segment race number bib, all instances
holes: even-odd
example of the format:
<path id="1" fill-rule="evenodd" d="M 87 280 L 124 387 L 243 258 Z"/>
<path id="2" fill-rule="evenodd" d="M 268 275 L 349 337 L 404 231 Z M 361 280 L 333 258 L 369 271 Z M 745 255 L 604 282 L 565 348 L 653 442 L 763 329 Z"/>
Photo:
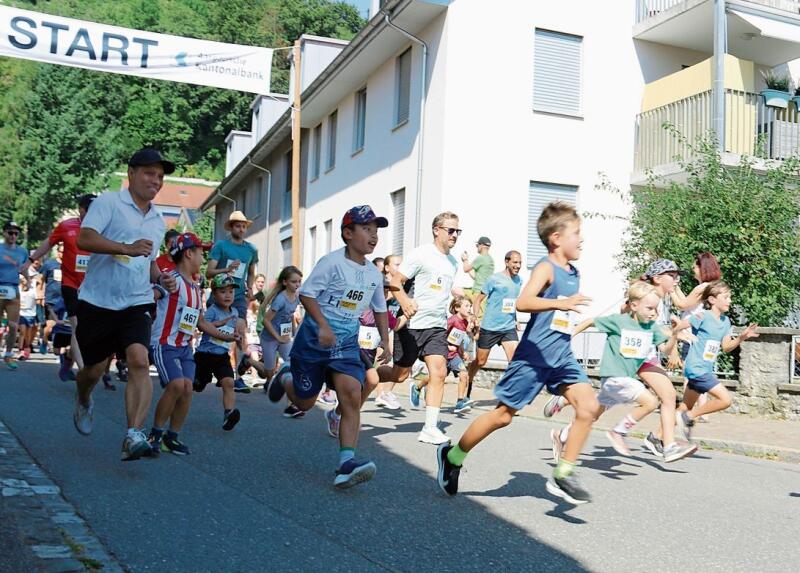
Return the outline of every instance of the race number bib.
<path id="1" fill-rule="evenodd" d="M 292 323 L 283 323 L 279 325 L 279 333 L 281 337 L 289 335 L 291 335 L 292 331 Z"/>
<path id="2" fill-rule="evenodd" d="M 133 257 L 126 255 L 114 255 L 113 257 L 116 262 L 134 272 L 144 271 L 149 263 L 149 257 L 139 256 Z"/>
<path id="3" fill-rule="evenodd" d="M 218 328 L 219 331 L 227 335 L 234 335 L 234 326 L 230 325 L 226 325 Z M 216 345 L 221 346 L 227 348 L 231 343 L 231 342 L 223 340 L 216 338 L 211 338 L 211 342 Z"/>
<path id="4" fill-rule="evenodd" d="M 246 265 L 240 262 L 240 263 L 235 269 L 230 272 L 231 276 L 237 279 L 243 279 L 246 271 Z"/>
<path id="5" fill-rule="evenodd" d="M 626 358 L 643 359 L 647 358 L 653 345 L 653 333 L 641 331 L 623 329 L 621 333 L 619 351 L 622 356 Z"/>
<path id="6" fill-rule="evenodd" d="M 577 324 L 577 314 L 571 311 L 565 311 L 555 310 L 553 313 L 553 317 L 550 325 L 550 329 L 564 334 L 572 335 Z M 568 298 L 562 295 L 557 297 L 559 300 Z"/>
<path id="7" fill-rule="evenodd" d="M 9 285 L 0 285 L 0 300 L 13 300 L 17 298 L 17 288 L 13 286 Z"/>
<path id="8" fill-rule="evenodd" d="M 369 301 L 371 294 L 367 289 L 359 285 L 349 285 L 344 289 L 344 293 L 339 300 L 338 305 L 339 308 L 354 314 L 359 314 L 365 308 Z"/>
<path id="9" fill-rule="evenodd" d="M 447 339 L 448 343 L 454 346 L 460 346 L 464 341 L 466 337 L 466 332 L 459 329 L 453 328 L 450 332 Z"/>
<path id="10" fill-rule="evenodd" d="M 53 269 L 53 279 L 57 282 L 61 282 L 62 280 L 62 269 L 58 268 L 57 269 Z"/>
<path id="11" fill-rule="evenodd" d="M 512 298 L 504 298 L 502 304 L 502 313 L 507 314 L 511 314 L 515 312 L 515 305 L 516 299 Z"/>
<path id="12" fill-rule="evenodd" d="M 89 261 L 92 255 L 85 254 L 87 255 L 79 254 L 77 256 L 76 254 L 75 271 L 78 273 L 85 273 L 88 267 Z"/>
<path id="13" fill-rule="evenodd" d="M 703 354 L 703 360 L 710 362 L 715 362 L 720 352 L 721 346 L 719 341 L 712 340 L 708 340 L 706 343 Z"/>
<path id="14" fill-rule="evenodd" d="M 428 286 L 429 289 L 438 292 L 442 291 L 445 287 L 445 279 L 441 276 L 436 276 L 438 277 L 433 277 L 431 281 Z"/>
<path id="15" fill-rule="evenodd" d="M 359 347 L 366 350 L 375 350 L 379 345 L 381 340 L 378 329 L 375 327 L 360 326 L 358 340 Z"/>
<path id="16" fill-rule="evenodd" d="M 181 312 L 178 330 L 184 334 L 193 335 L 197 326 L 199 319 L 200 309 L 188 307 L 184 307 Z"/>

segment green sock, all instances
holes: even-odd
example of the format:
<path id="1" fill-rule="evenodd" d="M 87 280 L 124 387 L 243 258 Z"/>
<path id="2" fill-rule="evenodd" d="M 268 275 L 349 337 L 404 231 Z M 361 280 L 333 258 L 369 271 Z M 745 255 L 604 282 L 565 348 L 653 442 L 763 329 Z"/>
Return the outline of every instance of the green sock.
<path id="1" fill-rule="evenodd" d="M 562 479 L 568 476 L 573 473 L 576 464 L 563 459 L 560 459 L 555 469 L 554 468 L 553 476 L 558 479 Z"/>
<path id="2" fill-rule="evenodd" d="M 463 451 L 458 444 L 448 451 L 447 458 L 450 463 L 456 466 L 462 466 L 464 460 L 467 456 L 468 452 Z"/>

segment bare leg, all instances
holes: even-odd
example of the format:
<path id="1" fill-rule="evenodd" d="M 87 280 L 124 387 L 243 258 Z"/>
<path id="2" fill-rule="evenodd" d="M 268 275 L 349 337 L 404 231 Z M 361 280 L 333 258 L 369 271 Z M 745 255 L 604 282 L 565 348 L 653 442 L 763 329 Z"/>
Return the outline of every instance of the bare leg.
<path id="1" fill-rule="evenodd" d="M 126 350 L 126 359 L 129 369 L 129 381 L 126 387 L 125 398 L 127 422 L 129 428 L 140 428 L 143 424 L 151 403 L 153 389 L 149 373 L 149 366 L 147 350 L 142 344 L 131 344 Z M 103 374 L 106 362 L 102 361 L 98 366 L 98 378 Z"/>
<path id="2" fill-rule="evenodd" d="M 341 419 L 339 429 L 339 438 L 340 448 L 356 448 L 360 429 L 360 412 L 362 401 L 362 390 L 360 382 L 353 377 L 337 372 L 333 376 L 341 413 Z"/>
<path id="3" fill-rule="evenodd" d="M 175 381 L 179 384 L 179 394 L 174 409 L 170 418 L 170 431 L 179 432 L 182 428 L 188 415 L 192 399 L 192 382 L 187 379 Z"/>
<path id="4" fill-rule="evenodd" d="M 575 416 L 562 455 L 562 459 L 573 464 L 577 461 L 594 422 L 602 412 L 601 407 L 597 400 L 594 390 L 590 384 L 582 383 L 575 383 L 566 386 L 563 391 L 563 395 L 573 407 L 575 411 Z"/>
<path id="5" fill-rule="evenodd" d="M 692 420 L 700 416 L 724 410 L 731 406 L 732 400 L 730 393 L 723 384 L 718 384 L 708 391 L 710 397 L 705 404 L 690 408 L 687 414 Z M 687 389 L 687 394 L 691 393 L 699 398 L 700 395 L 695 391 Z"/>
<path id="6" fill-rule="evenodd" d="M 465 452 L 470 451 L 493 432 L 510 424 L 517 410 L 500 403 L 495 409 L 480 416 L 473 421 L 459 440 L 458 445 L 461 450 Z"/>
<path id="7" fill-rule="evenodd" d="M 226 410 L 231 410 L 235 407 L 235 403 L 234 382 L 233 378 L 224 378 L 219 382 L 222 388 L 223 396 L 223 408 Z"/>
<path id="8" fill-rule="evenodd" d="M 656 372 L 640 372 L 639 375 L 641 380 L 651 388 L 657 395 L 661 402 L 660 417 L 661 415 L 661 431 L 655 434 L 661 438 L 665 446 L 672 444 L 675 440 L 674 436 L 676 408 L 675 405 L 676 393 L 671 381 L 668 377 L 663 374 Z"/>
<path id="9" fill-rule="evenodd" d="M 78 371 L 77 375 L 76 384 L 79 400 L 83 406 L 88 406 L 92 390 L 102 375 L 105 367 L 105 362 L 99 362 L 99 363 L 85 367 Z"/>
<path id="10" fill-rule="evenodd" d="M 429 372 L 429 379 L 425 402 L 426 406 L 441 407 L 444 389 L 444 381 L 447 374 L 445 357 L 440 355 L 430 355 L 423 357 Z"/>
<path id="11" fill-rule="evenodd" d="M 72 357 L 77 366 L 80 371 L 84 366 L 82 355 L 80 350 L 76 336 L 77 324 L 77 316 L 72 316 L 74 317 L 69 317 L 69 321 L 72 327 L 71 346 L 70 345 Z"/>

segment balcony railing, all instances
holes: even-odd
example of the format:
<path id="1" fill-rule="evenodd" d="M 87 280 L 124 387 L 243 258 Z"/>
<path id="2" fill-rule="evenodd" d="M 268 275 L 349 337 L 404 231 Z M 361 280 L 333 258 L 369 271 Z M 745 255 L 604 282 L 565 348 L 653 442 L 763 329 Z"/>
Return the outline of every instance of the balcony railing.
<path id="1" fill-rule="evenodd" d="M 683 3 L 687 0 L 637 0 L 636 7 L 636 22 L 637 24 L 649 18 L 657 15 L 673 7 Z M 800 13 L 800 0 L 750 0 L 751 2 L 772 8 L 787 11 L 796 14 Z"/>
<path id="2" fill-rule="evenodd" d="M 754 155 L 771 159 L 784 159 L 800 152 L 800 115 L 794 104 L 790 103 L 787 109 L 766 106 L 760 94 L 728 89 L 725 93 L 725 151 L 742 155 Z M 636 147 L 634 169 L 640 171 L 691 158 L 691 150 L 674 135 L 662 127 L 669 122 L 690 143 L 709 133 L 712 128 L 712 91 L 706 91 L 637 115 Z"/>

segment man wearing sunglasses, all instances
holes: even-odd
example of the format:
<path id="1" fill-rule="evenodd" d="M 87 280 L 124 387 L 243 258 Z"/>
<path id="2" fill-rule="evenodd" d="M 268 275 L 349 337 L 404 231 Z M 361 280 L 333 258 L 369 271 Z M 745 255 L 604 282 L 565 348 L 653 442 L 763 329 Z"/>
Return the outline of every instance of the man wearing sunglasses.
<path id="1" fill-rule="evenodd" d="M 7 367 L 12 370 L 16 370 L 17 364 L 13 356 L 13 348 L 16 341 L 20 309 L 19 280 L 20 271 L 28 258 L 28 251 L 17 243 L 22 229 L 15 222 L 9 221 L 3 226 L 4 244 L 0 245 L 0 320 L 5 312 L 8 322 L 8 328 L 4 361 Z"/>
<path id="2" fill-rule="evenodd" d="M 447 330 L 447 311 L 458 263 L 450 252 L 462 231 L 458 227 L 458 217 L 454 213 L 444 212 L 435 217 L 432 225 L 433 243 L 420 246 L 405 257 L 398 270 L 392 277 L 391 284 L 396 289 L 395 296 L 409 322 L 406 327 L 395 332 L 393 380 L 401 382 L 407 378 L 416 359 L 425 361 L 429 374 L 426 398 L 426 422 L 418 437 L 419 441 L 437 445 L 450 440 L 437 425 L 442 401 L 448 349 Z M 409 387 L 411 404 L 414 409 L 419 406 L 420 388 L 412 379 Z M 402 287 L 405 282 L 414 279 L 413 291 L 410 295 Z"/>

